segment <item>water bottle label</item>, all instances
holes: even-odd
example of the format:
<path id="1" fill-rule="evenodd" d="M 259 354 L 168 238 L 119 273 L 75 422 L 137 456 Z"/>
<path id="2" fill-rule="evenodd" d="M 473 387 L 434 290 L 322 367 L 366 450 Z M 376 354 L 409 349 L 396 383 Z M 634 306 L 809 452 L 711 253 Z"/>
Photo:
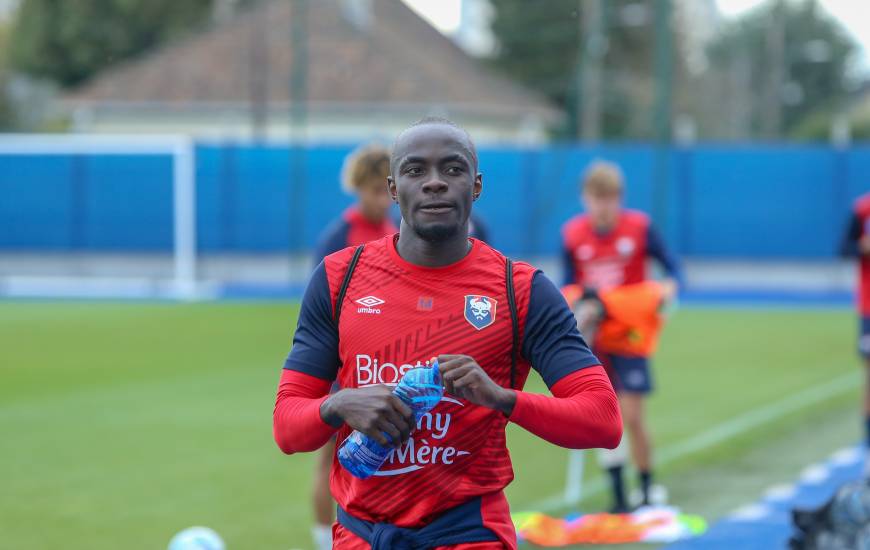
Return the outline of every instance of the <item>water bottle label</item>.
<path id="1" fill-rule="evenodd" d="M 362 443 L 354 447 L 351 452 L 353 459 L 364 466 L 376 471 L 381 465 L 385 457 L 385 455 L 380 454 L 371 449 L 363 443 Z"/>
<path id="2" fill-rule="evenodd" d="M 446 464 L 452 464 L 453 457 L 469 453 L 449 447 L 430 446 L 422 439 L 420 449 L 415 453 L 413 437 L 398 450 L 383 446 L 359 432 L 355 431 L 342 444 L 338 453 L 339 462 L 350 472 L 357 477 L 364 479 L 376 473 L 388 457 L 390 462 L 410 460 L 412 465 L 401 469 L 402 473 L 422 468 L 424 464 L 439 462 Z M 430 411 L 437 406 L 443 396 L 443 390 L 436 360 L 432 368 L 419 367 L 409 370 L 403 377 L 393 393 L 413 410 L 416 424 L 425 416 L 429 416 L 429 430 L 433 422 Z M 433 438 L 438 439 L 446 434 L 450 415 L 447 413 L 439 436 L 432 434 Z M 384 475 L 394 475 L 385 471 Z"/>

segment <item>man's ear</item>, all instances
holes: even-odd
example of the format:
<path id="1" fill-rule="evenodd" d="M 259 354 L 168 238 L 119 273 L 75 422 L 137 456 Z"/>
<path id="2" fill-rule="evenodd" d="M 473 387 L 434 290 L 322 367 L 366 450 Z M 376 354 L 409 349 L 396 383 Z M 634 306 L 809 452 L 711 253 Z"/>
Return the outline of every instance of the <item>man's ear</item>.
<path id="1" fill-rule="evenodd" d="M 473 200 L 476 201 L 480 196 L 482 192 L 482 173 L 476 173 L 475 180 L 473 186 Z"/>
<path id="2" fill-rule="evenodd" d="M 391 176 L 387 176 L 388 187 L 391 198 L 393 202 L 398 203 L 398 200 L 395 181 Z"/>

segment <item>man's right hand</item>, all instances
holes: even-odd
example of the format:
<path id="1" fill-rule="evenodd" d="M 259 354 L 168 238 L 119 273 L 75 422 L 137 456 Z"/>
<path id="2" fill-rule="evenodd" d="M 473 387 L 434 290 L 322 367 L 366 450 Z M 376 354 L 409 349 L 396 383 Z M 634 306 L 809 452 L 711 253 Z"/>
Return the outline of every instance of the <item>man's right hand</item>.
<path id="1" fill-rule="evenodd" d="M 870 255 L 870 234 L 867 234 L 860 237 L 858 241 L 858 247 L 860 254 L 865 255 Z"/>
<path id="2" fill-rule="evenodd" d="M 390 441 L 383 435 L 388 434 L 392 440 L 392 445 L 397 447 L 406 442 L 415 426 L 413 413 L 410 408 L 392 393 L 392 388 L 385 385 L 376 385 L 363 388 L 350 388 L 341 390 L 324 401 L 320 409 L 321 418 L 330 425 L 337 427 L 344 423 L 373 439 L 383 446 L 390 446 Z"/>

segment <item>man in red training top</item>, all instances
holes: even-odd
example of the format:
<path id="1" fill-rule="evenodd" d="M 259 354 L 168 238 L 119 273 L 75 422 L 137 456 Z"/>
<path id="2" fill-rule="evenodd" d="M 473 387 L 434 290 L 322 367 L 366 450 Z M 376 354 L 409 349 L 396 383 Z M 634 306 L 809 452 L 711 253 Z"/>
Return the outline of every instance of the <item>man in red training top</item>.
<path id="1" fill-rule="evenodd" d="M 844 238 L 841 247 L 841 253 L 845 256 L 858 258 L 859 265 L 857 299 L 857 306 L 860 318 L 860 325 L 859 352 L 864 360 L 867 376 L 864 393 L 864 415 L 866 443 L 870 448 L 870 192 L 860 197 L 855 201 Z M 870 474 L 870 459 L 865 464 L 865 475 Z"/>
<path id="2" fill-rule="evenodd" d="M 647 258 L 656 259 L 667 274 L 662 282 L 664 301 L 669 301 L 677 294 L 678 263 L 668 252 L 647 216 L 640 212 L 623 208 L 623 178 L 621 170 L 615 164 L 598 161 L 589 166 L 581 181 L 582 202 L 586 212 L 569 220 L 562 229 L 565 275 L 564 285 L 575 284 L 582 288 L 603 291 L 616 287 L 644 282 L 647 278 Z M 593 341 L 593 347 L 607 368 L 618 394 L 630 441 L 631 455 L 639 473 L 642 505 L 650 504 L 652 481 L 651 445 L 644 412 L 645 397 L 653 390 L 648 354 L 629 354 L 606 352 Z M 623 469 L 626 458 L 625 446 L 621 445 L 616 452 L 602 452 L 599 460 L 610 476 L 613 499 L 612 512 L 626 512 L 629 508 L 623 484 Z"/>
<path id="3" fill-rule="evenodd" d="M 615 447 L 621 437 L 621 420 L 615 394 L 605 372 L 578 333 L 575 318 L 558 290 L 542 273 L 525 263 L 514 263 L 511 276 L 517 323 L 515 331 L 509 304 L 508 259 L 487 245 L 467 236 L 470 207 L 483 191 L 476 150 L 467 133 L 446 119 L 425 118 L 399 134 L 392 152 L 389 191 L 403 213 L 400 233 L 366 244 L 360 253 L 352 247 L 330 255 L 317 267 L 305 293 L 293 345 L 282 372 L 274 413 L 274 437 L 284 453 L 316 450 L 337 432 L 338 445 L 355 429 L 386 445 L 385 432 L 398 445 L 377 474 L 366 480 L 356 479 L 334 459 L 330 486 L 339 506 L 339 520 L 333 528 L 335 549 L 398 549 L 416 547 L 486 550 L 516 547 L 516 537 L 503 489 L 514 477 L 504 435 L 509 420 L 548 441 L 569 448 Z M 411 411 L 390 392 L 405 371 L 438 356 L 446 393 L 440 404 L 414 424 Z M 522 388 L 531 368 L 539 372 L 554 396 L 525 393 Z M 328 389 L 336 378 L 343 389 L 329 396 Z"/>
<path id="4" fill-rule="evenodd" d="M 319 264 L 325 256 L 350 246 L 356 246 L 394 233 L 398 230 L 389 216 L 392 201 L 385 183 L 390 167 L 390 154 L 388 148 L 374 144 L 359 147 L 346 157 L 341 174 L 341 185 L 346 192 L 355 196 L 357 202 L 344 211 L 341 216 L 328 225 L 319 239 L 314 255 L 315 264 Z M 313 502 L 315 524 L 312 531 L 316 550 L 324 550 L 332 547 L 332 524 L 334 520 L 335 504 L 331 496 L 329 486 L 329 476 L 335 449 L 335 439 L 330 439 L 320 450 L 314 479 Z"/>

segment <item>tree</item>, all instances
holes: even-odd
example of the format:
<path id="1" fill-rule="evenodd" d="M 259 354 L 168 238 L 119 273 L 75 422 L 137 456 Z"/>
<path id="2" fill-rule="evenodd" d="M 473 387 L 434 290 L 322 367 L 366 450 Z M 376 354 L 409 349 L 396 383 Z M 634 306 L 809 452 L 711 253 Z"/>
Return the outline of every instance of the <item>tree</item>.
<path id="1" fill-rule="evenodd" d="M 64 86 L 70 86 L 80 83 L 105 67 L 137 55 L 166 41 L 177 38 L 207 21 L 212 8 L 213 0 L 81 0 L 74 1 L 56 0 L 24 0 L 18 11 L 10 41 L 9 55 L 12 68 L 35 77 L 46 78 Z"/>
<path id="2" fill-rule="evenodd" d="M 497 49 L 493 62 L 496 67 L 531 88 L 541 92 L 559 105 L 565 107 L 569 105 L 576 76 L 579 48 L 580 26 L 577 0 L 551 0 L 536 3 L 533 10 L 524 0 L 491 0 L 494 11 L 491 29 L 497 40 Z"/>
<path id="3" fill-rule="evenodd" d="M 9 75 L 5 59 L 0 55 L 0 130 L 8 130 L 12 128 L 14 124 L 14 118 L 13 113 L 7 93 Z M 6 51 L 8 43 L 8 28 L 4 25 L 0 25 L 0 51 Z"/>
<path id="4" fill-rule="evenodd" d="M 733 101 L 743 112 L 746 123 L 731 136 L 740 138 L 753 137 L 779 138 L 784 136 L 805 137 L 813 133 L 810 128 L 820 126 L 820 113 L 833 113 L 846 96 L 849 88 L 848 64 L 857 47 L 852 38 L 813 0 L 798 2 L 772 0 L 730 23 L 709 46 L 708 53 L 714 71 L 727 75 L 721 79 L 731 81 L 732 85 L 719 90 L 726 94 L 739 90 L 741 101 Z M 728 103 L 723 96 L 722 103 Z"/>
<path id="5" fill-rule="evenodd" d="M 857 142 L 870 140 L 870 106 L 859 105 L 836 113 L 827 108 L 824 108 L 809 114 L 800 121 L 790 133 L 793 139 L 804 141 L 826 142 L 831 140 L 835 118 L 840 117 L 848 123 L 850 140 Z"/>
<path id="6" fill-rule="evenodd" d="M 531 3 L 526 0 L 490 0 L 494 11 L 491 28 L 498 44 L 491 62 L 496 68 L 529 87 L 540 92 L 569 114 L 569 125 L 556 132 L 563 137 L 573 135 L 577 121 L 579 76 L 582 69 L 582 48 L 590 48 L 596 56 L 599 77 L 601 138 L 650 138 L 653 134 L 651 111 L 653 100 L 654 81 L 653 66 L 654 34 L 653 30 L 654 4 L 653 0 L 600 0 L 601 15 L 591 26 L 582 21 L 589 4 L 581 0 L 550 0 Z M 588 44 L 589 36 L 581 37 L 584 28 L 597 28 L 604 39 L 592 44 Z"/>

